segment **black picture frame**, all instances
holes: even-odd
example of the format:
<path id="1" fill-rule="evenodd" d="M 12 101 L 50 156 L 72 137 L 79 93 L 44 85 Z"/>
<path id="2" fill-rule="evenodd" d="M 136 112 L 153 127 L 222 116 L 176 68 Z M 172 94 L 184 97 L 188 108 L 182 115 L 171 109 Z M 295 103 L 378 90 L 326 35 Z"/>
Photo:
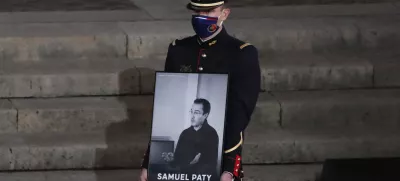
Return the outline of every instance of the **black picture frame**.
<path id="1" fill-rule="evenodd" d="M 192 73 L 156 71 L 154 79 L 153 116 L 152 115 L 149 154 L 148 177 L 148 181 L 172 180 L 175 181 L 219 181 L 222 173 L 226 122 L 226 117 L 228 105 L 228 99 L 230 75 L 227 73 Z M 177 109 L 190 110 L 189 103 L 193 106 L 191 110 L 196 109 L 204 108 L 204 99 L 212 105 L 208 115 L 200 115 L 202 118 L 207 117 L 200 129 L 196 131 L 198 127 L 194 126 L 196 122 L 192 113 L 184 112 L 180 113 Z M 193 157 L 194 150 L 199 150 L 192 160 L 197 160 L 197 163 L 187 166 L 188 158 Z M 215 141 L 214 131 L 218 136 L 218 148 L 216 153 L 207 148 L 215 148 Z M 191 148 L 199 145 L 204 145 L 197 149 Z M 193 102 L 198 98 L 202 100 L 198 103 Z M 217 160 L 210 159 L 212 154 L 214 159 L 217 153 Z M 186 118 L 190 117 L 190 120 L 184 118 L 180 114 L 186 115 Z M 195 80 L 197 76 L 197 82 L 193 83 L 189 80 Z M 179 117 L 184 119 L 175 120 L 174 117 Z M 182 101 L 186 101 L 186 105 L 182 105 Z M 188 146 L 181 146 L 184 142 Z M 168 110 L 174 110 L 174 113 L 169 112 Z M 179 125 L 180 122 L 184 124 L 185 126 Z M 181 81 L 187 79 L 187 83 Z M 216 119 L 211 121 L 207 118 Z M 176 156 L 177 152 L 182 154 Z M 177 114 L 171 117 L 170 114 Z M 178 152 L 178 142 L 180 143 Z M 200 155 L 199 159 L 194 159 Z M 172 103 L 167 105 L 165 102 Z M 214 165 L 215 169 L 211 171 Z M 172 102 L 167 101 L 172 100 Z"/>

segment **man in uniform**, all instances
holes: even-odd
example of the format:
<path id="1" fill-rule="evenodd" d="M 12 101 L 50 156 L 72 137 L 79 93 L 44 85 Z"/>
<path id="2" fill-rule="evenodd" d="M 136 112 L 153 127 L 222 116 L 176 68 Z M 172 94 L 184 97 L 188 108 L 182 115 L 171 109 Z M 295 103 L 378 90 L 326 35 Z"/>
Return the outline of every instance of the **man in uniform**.
<path id="1" fill-rule="evenodd" d="M 223 23 L 228 17 L 230 13 L 226 0 L 191 0 L 187 7 L 195 12 L 192 17 L 192 25 L 196 35 L 179 40 L 173 41 L 169 46 L 165 66 L 165 72 L 175 72 L 224 73 L 229 72 L 230 74 L 225 135 L 223 162 L 221 181 L 237 181 L 242 180 L 243 176 L 242 163 L 242 147 L 244 139 L 244 131 L 249 122 L 257 101 L 260 89 L 260 84 L 261 78 L 258 57 L 258 51 L 255 46 L 237 39 L 229 35 Z M 144 156 L 140 181 L 147 181 L 147 176 L 148 156 L 149 148 Z"/>

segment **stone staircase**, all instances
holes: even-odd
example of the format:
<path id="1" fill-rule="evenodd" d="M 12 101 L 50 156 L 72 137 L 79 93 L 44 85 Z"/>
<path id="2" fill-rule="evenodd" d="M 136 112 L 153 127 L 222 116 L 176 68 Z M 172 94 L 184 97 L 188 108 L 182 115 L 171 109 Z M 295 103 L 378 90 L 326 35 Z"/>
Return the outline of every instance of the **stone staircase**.
<path id="1" fill-rule="evenodd" d="M 0 180 L 15 181 L 19 180 L 36 181 L 87 181 L 136 180 L 141 159 L 149 139 L 152 111 L 153 71 L 162 69 L 168 45 L 172 40 L 193 34 L 189 21 L 183 20 L 156 20 L 149 21 L 117 22 L 16 23 L 0 24 L 0 168 L 5 173 L 0 173 Z M 301 16 L 287 16 L 250 18 L 236 18 L 226 22 L 228 32 L 257 46 L 260 52 L 260 61 L 262 68 L 262 89 L 255 113 L 246 133 L 244 156 L 246 180 L 261 181 L 302 181 L 315 180 L 321 170 L 321 163 L 328 158 L 379 157 L 400 156 L 400 63 L 400 10 L 399 14 L 393 13 L 341 15 Z"/>

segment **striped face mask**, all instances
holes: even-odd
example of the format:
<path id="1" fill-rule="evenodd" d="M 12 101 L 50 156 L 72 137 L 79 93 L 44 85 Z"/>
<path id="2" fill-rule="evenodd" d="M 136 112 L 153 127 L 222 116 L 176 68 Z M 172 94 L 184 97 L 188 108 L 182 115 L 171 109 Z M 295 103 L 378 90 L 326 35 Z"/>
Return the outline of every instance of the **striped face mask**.
<path id="1" fill-rule="evenodd" d="M 212 17 L 200 15 L 193 15 L 192 18 L 192 25 L 194 30 L 198 36 L 202 38 L 206 38 L 212 35 L 220 28 L 217 24 L 218 22 L 218 18 L 216 17 Z"/>

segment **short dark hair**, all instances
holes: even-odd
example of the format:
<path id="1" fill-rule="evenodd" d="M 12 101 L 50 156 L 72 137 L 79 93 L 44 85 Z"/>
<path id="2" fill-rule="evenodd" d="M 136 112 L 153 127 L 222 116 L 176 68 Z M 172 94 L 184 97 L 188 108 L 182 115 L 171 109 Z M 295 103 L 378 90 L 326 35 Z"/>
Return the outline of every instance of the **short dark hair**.
<path id="1" fill-rule="evenodd" d="M 194 103 L 197 104 L 202 104 L 203 108 L 203 114 L 211 113 L 210 112 L 211 106 L 209 101 L 203 98 L 198 98 L 194 100 Z"/>

